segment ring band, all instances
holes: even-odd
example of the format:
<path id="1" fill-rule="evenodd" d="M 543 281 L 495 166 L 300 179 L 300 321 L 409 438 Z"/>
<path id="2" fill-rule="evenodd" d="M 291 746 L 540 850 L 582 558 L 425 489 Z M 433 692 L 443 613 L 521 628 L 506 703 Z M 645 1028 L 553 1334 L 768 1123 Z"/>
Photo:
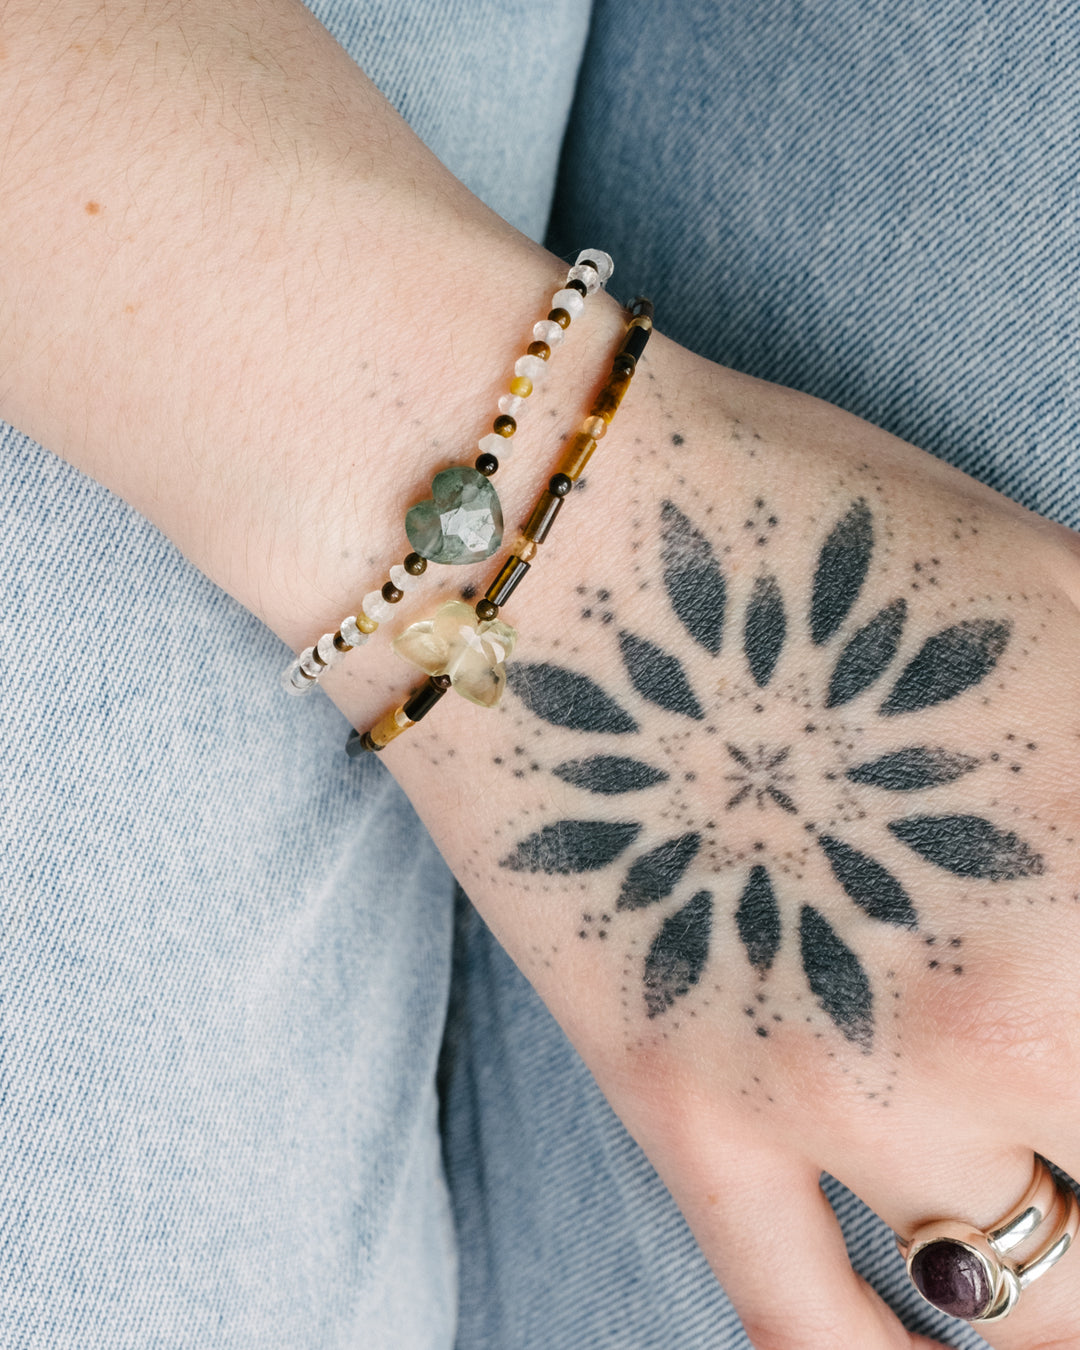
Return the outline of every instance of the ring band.
<path id="1" fill-rule="evenodd" d="M 1068 1250 L 1080 1230 L 1080 1205 L 1072 1189 L 1054 1175 L 1043 1159 L 1036 1157 L 1031 1184 L 1022 1199 L 999 1221 L 984 1231 L 960 1220 L 936 1220 L 923 1224 L 907 1239 L 897 1236 L 897 1245 L 906 1262 L 908 1274 L 921 1296 L 936 1309 L 975 1324 L 1001 1320 L 1013 1310 L 1024 1288 L 1052 1268 Z M 1009 1254 L 1022 1247 L 1024 1254 L 1019 1260 Z"/>

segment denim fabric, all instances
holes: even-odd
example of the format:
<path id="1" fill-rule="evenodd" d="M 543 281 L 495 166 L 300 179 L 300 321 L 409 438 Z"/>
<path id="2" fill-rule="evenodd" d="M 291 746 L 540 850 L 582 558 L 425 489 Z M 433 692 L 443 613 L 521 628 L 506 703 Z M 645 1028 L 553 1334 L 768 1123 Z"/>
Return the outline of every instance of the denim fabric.
<path id="1" fill-rule="evenodd" d="M 464 902 L 454 906 L 450 877 L 381 766 L 344 761 L 341 717 L 322 700 L 284 701 L 275 684 L 282 648 L 124 505 L 11 431 L 0 433 L 3 681 L 0 685 L 0 1018 L 0 1344 L 7 1350 L 137 1350 L 181 1347 L 310 1350 L 744 1350 L 748 1343 L 671 1201 L 546 1011 Z M 616 254 L 616 286 L 650 290 L 666 331 L 716 359 L 830 398 L 920 443 L 1057 518 L 1077 523 L 1075 332 L 1077 17 L 1074 6 L 969 5 L 626 3 L 597 0 L 571 114 L 589 7 L 575 0 L 541 6 L 485 0 L 327 0 L 312 6 L 453 171 L 515 224 L 540 236 L 569 115 L 551 238 L 560 253 L 593 243 Z M 853 1198 L 831 1186 L 857 1264 L 912 1325 L 968 1350 L 982 1339 L 918 1306 L 885 1228 Z M 451 1014 L 442 1052 L 441 1156 L 434 1075 L 448 996 Z"/>

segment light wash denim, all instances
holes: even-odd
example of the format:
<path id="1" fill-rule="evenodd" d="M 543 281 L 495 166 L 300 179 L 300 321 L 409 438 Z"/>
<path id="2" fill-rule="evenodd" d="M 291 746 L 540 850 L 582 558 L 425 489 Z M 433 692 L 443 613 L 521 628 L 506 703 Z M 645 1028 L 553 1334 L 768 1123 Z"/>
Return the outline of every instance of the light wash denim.
<path id="1" fill-rule="evenodd" d="M 0 433 L 3 679 L 0 685 L 0 1349 L 31 1350 L 746 1350 L 748 1342 L 670 1199 L 545 1010 L 468 907 L 403 798 L 377 763 L 345 760 L 342 717 L 323 700 L 287 701 L 277 688 L 282 646 L 111 495 L 10 430 Z M 616 291 L 648 290 L 666 331 L 708 356 L 831 399 L 921 444 L 1048 515 L 1080 525 L 1076 314 L 1080 312 L 1077 200 L 1080 12 L 1075 4 L 679 3 L 667 1 L 324 0 L 312 7 L 453 171 L 522 230 L 542 238 L 558 173 L 550 240 L 561 253 L 596 244 L 617 257 Z M 856 1262 L 910 1325 L 970 1350 L 982 1339 L 919 1305 L 883 1225 L 836 1185 L 829 1186 Z"/>

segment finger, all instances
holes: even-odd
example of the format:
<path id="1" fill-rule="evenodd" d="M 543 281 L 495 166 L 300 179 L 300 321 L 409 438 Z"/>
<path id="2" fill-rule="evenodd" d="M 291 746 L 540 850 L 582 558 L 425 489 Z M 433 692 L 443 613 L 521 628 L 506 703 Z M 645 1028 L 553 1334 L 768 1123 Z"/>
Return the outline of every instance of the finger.
<path id="1" fill-rule="evenodd" d="M 1028 1190 L 1032 1177 L 1033 1151 L 1019 1148 L 1005 1150 L 965 1149 L 959 1144 L 950 1151 L 940 1147 L 932 1158 L 879 1157 L 872 1172 L 848 1167 L 842 1181 L 857 1192 L 902 1236 L 909 1236 L 923 1224 L 939 1219 L 955 1219 L 985 1232 L 997 1226 Z M 996 1350 L 1080 1350 L 1080 1245 L 1023 1292 L 1015 1309 L 1002 1321 L 976 1323 L 980 1335 Z M 1045 1245 L 1053 1229 L 1055 1213 L 1031 1240 L 1035 1249 Z M 1023 1247 L 1016 1254 L 1027 1257 L 1031 1249 Z"/>
<path id="2" fill-rule="evenodd" d="M 725 1147 L 722 1158 L 699 1159 L 692 1185 L 672 1185 L 695 1234 L 741 1318 L 755 1350 L 905 1350 L 931 1350 L 937 1343 L 908 1333 L 884 1303 L 852 1270 L 840 1227 L 820 1187 L 818 1167 L 770 1148 L 755 1148 L 741 1139 L 737 1148 Z M 714 1178 L 702 1187 L 702 1175 Z"/>

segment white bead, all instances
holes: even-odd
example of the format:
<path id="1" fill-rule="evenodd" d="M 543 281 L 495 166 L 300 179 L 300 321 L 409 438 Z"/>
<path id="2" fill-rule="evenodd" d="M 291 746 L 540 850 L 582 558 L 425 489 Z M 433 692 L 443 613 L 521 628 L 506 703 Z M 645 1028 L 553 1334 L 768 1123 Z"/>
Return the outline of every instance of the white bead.
<path id="1" fill-rule="evenodd" d="M 526 401 L 522 398 L 512 394 L 504 394 L 499 398 L 498 405 L 500 413 L 514 417 L 518 416 Z"/>
<path id="2" fill-rule="evenodd" d="M 546 371 L 546 363 L 541 357 L 527 354 L 521 357 L 515 362 L 514 371 L 515 375 L 527 378 L 535 385 L 542 379 Z"/>
<path id="3" fill-rule="evenodd" d="M 545 319 L 537 322 L 533 328 L 533 335 L 536 340 L 545 342 L 553 349 L 561 344 L 564 338 L 564 331 L 558 323 L 551 320 Z"/>
<path id="4" fill-rule="evenodd" d="M 496 433 L 489 433 L 478 442 L 478 449 L 480 453 L 493 454 L 501 463 L 513 458 L 514 448 L 514 437 L 504 437 Z"/>
<path id="5" fill-rule="evenodd" d="M 365 632 L 358 627 L 355 616 L 349 616 L 343 620 L 340 626 L 340 631 L 343 639 L 351 647 L 358 647 L 364 645 L 369 639 L 371 635 Z"/>
<path id="6" fill-rule="evenodd" d="M 596 268 L 585 265 L 576 265 L 568 271 L 567 281 L 577 280 L 585 284 L 588 295 L 594 294 L 602 285 L 599 274 Z"/>
<path id="7" fill-rule="evenodd" d="M 585 249 L 578 254 L 575 266 L 579 266 L 588 261 L 596 263 L 599 276 L 601 283 L 606 283 L 613 273 L 614 267 L 613 261 L 610 255 L 600 250 L 592 249 Z"/>
<path id="8" fill-rule="evenodd" d="M 323 667 L 316 659 L 314 647 L 309 647 L 300 654 L 299 665 L 301 672 L 315 680 L 321 674 Z"/>
<path id="9" fill-rule="evenodd" d="M 384 598 L 380 590 L 372 590 L 365 595 L 362 602 L 362 612 L 369 618 L 378 623 L 384 622 L 390 618 L 392 611 L 392 607 Z"/>
<path id="10" fill-rule="evenodd" d="M 552 308 L 562 308 L 573 318 L 579 317 L 584 308 L 584 299 L 577 289 L 561 289 L 552 296 Z"/>
<path id="11" fill-rule="evenodd" d="M 398 589 L 404 592 L 409 592 L 417 589 L 422 583 L 422 578 L 407 571 L 403 565 L 395 564 L 390 568 L 389 575 L 392 584 Z"/>
<path id="12" fill-rule="evenodd" d="M 325 666 L 329 668 L 339 663 L 344 658 L 345 653 L 339 650 L 334 644 L 335 633 L 330 632 L 323 635 L 318 642 L 316 650 L 319 656 L 323 661 Z"/>
<path id="13" fill-rule="evenodd" d="M 294 660 L 282 674 L 281 683 L 286 692 L 294 696 L 298 696 L 308 693 L 315 685 L 315 681 L 306 677 L 301 671 L 299 660 Z"/>

